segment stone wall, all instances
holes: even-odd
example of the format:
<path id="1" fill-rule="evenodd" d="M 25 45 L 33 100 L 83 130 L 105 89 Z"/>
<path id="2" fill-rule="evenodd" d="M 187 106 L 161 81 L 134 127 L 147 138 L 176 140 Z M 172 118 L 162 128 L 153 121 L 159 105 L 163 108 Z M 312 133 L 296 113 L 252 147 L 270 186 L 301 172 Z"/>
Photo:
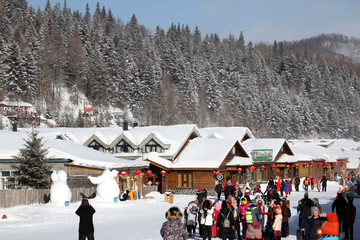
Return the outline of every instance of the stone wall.
<path id="1" fill-rule="evenodd" d="M 199 189 L 168 189 L 168 191 L 172 191 L 176 194 L 187 195 L 196 195 L 196 194 L 198 190 Z M 217 196 L 217 195 L 214 189 L 206 189 L 207 191 L 208 196 Z"/>

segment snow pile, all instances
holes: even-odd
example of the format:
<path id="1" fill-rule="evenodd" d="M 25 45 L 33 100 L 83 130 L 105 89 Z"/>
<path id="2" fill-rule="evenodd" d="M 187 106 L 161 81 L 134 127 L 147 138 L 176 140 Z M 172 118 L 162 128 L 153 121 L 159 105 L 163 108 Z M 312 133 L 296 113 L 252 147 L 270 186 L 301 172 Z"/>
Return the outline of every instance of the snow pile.
<path id="1" fill-rule="evenodd" d="M 144 197 L 148 198 L 152 198 L 156 200 L 162 200 L 164 199 L 164 195 L 159 192 L 154 192 L 156 191 L 152 192 L 151 192 L 145 195 L 147 196 Z"/>
<path id="2" fill-rule="evenodd" d="M 106 169 L 101 176 L 96 177 L 88 176 L 88 179 L 94 184 L 98 185 L 96 191 L 96 199 L 109 202 L 113 202 L 115 197 L 119 197 L 120 192 L 119 187 L 115 179 L 115 178 L 118 174 L 118 171 L 114 170 L 110 171 L 109 169 Z"/>
<path id="3" fill-rule="evenodd" d="M 61 170 L 57 173 L 55 170 L 51 175 L 51 180 L 52 180 L 50 192 L 50 198 L 51 202 L 56 204 L 57 205 L 64 205 L 65 200 L 66 201 L 70 201 L 71 199 L 72 194 L 70 189 L 67 184 L 67 176 L 65 172 L 66 171 Z"/>

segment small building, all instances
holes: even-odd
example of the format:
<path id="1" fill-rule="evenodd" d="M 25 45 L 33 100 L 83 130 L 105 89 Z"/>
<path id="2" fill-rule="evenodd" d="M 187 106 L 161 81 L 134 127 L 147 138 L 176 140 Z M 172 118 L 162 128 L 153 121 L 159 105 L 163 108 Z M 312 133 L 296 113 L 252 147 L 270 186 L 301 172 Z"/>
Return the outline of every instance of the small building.
<path id="1" fill-rule="evenodd" d="M 234 179 L 238 178 L 237 173 L 226 165 L 235 158 L 239 157 L 245 159 L 249 157 L 239 142 L 235 139 L 206 139 L 198 137 L 190 141 L 179 155 L 171 162 L 160 158 L 148 157 L 145 160 L 150 162 L 150 168 L 155 167 L 166 170 L 167 174 L 162 179 L 162 184 L 166 190 L 172 190 L 179 193 L 194 193 L 195 190 L 199 188 L 213 189 L 216 181 L 227 179 Z M 216 173 L 219 173 L 220 179 Z"/>

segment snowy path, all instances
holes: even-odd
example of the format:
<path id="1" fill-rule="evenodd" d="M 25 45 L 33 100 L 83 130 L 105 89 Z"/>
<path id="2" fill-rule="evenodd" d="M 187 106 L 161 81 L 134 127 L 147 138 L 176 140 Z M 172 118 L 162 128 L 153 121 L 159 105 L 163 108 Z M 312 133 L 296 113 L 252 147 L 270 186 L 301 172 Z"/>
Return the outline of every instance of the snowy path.
<path id="1" fill-rule="evenodd" d="M 155 198 L 142 200 L 113 203 L 108 203 L 93 201 L 89 201 L 97 211 L 94 216 L 95 234 L 95 239 L 99 240 L 118 239 L 161 239 L 159 232 L 162 224 L 165 220 L 165 213 L 168 209 L 172 205 L 163 201 L 164 199 L 163 195 L 155 194 Z M 21 206 L 5 209 L 0 209 L 0 216 L 6 214 L 8 219 L 4 220 L 0 220 L 0 239 L 17 240 L 24 239 L 45 240 L 49 239 L 56 240 L 73 240 L 78 238 L 78 217 L 75 212 L 80 203 L 79 202 L 70 205 L 69 207 L 58 207 L 51 204 L 39 205 Z M 331 206 L 339 186 L 331 182 L 326 193 L 310 192 L 310 198 L 318 197 L 323 210 L 327 213 L 331 211 Z M 304 191 L 293 192 L 290 197 L 292 216 L 289 223 L 290 227 L 290 235 L 287 239 L 296 239 L 295 237 L 298 221 L 296 210 L 297 202 L 303 197 Z M 173 204 L 183 209 L 195 196 L 175 195 Z M 354 229 L 356 237 L 360 234 L 360 229 L 356 227 L 359 223 L 359 213 L 357 217 Z M 360 199 L 355 199 L 354 204 L 359 212 L 360 206 Z M 202 239 L 199 236 L 195 239 Z M 209 199 L 215 199 L 213 196 Z"/>

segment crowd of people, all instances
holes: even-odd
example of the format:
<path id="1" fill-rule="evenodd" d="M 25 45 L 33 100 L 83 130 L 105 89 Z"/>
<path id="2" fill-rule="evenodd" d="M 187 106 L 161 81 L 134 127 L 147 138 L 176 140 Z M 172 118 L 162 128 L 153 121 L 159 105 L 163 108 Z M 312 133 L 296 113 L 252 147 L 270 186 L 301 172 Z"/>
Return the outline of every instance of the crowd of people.
<path id="1" fill-rule="evenodd" d="M 179 222 L 179 226 L 175 227 L 172 223 L 172 230 L 166 228 L 170 223 L 165 222 L 161 230 L 161 234 L 164 239 L 186 239 L 190 237 L 195 238 L 199 230 L 198 234 L 203 240 L 218 237 L 224 240 L 240 239 L 253 240 L 263 239 L 268 240 L 276 240 L 289 237 L 289 221 L 291 217 L 290 202 L 288 198 L 295 185 L 295 191 L 299 191 L 299 187 L 301 183 L 300 178 L 284 180 L 277 176 L 276 182 L 270 177 L 264 193 L 259 185 L 255 186 L 252 191 L 248 183 L 241 187 L 238 183 L 234 184 L 228 179 L 223 186 L 219 181 L 215 187 L 217 198 L 214 202 L 207 197 L 207 190 L 199 188 L 195 200 L 191 201 L 184 210 L 185 223 Z M 297 239 L 313 240 L 318 239 L 340 239 L 340 231 L 345 232 L 345 239 L 353 239 L 353 227 L 355 220 L 356 209 L 353 204 L 353 195 L 347 195 L 346 200 L 343 191 L 339 191 L 332 207 L 332 212 L 328 214 L 322 211 L 318 198 L 310 199 L 308 191 L 315 190 L 326 192 L 327 180 L 325 176 L 321 179 L 309 178 L 304 178 L 302 182 L 305 192 L 304 197 L 298 203 L 297 211 L 299 216 Z M 222 192 L 225 198 L 221 201 Z M 176 231 L 178 237 L 173 236 Z M 168 221 L 172 221 L 168 216 Z"/>

